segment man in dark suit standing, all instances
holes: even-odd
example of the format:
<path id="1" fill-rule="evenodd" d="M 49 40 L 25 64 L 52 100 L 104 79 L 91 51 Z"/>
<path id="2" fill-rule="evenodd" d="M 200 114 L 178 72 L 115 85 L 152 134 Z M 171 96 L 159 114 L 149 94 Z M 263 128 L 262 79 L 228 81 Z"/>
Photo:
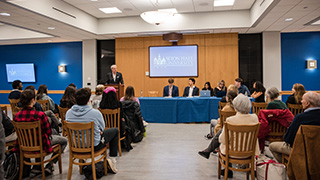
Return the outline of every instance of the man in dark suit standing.
<path id="1" fill-rule="evenodd" d="M 193 78 L 189 78 L 189 86 L 187 86 L 184 90 L 183 98 L 184 97 L 200 96 L 199 95 L 199 88 L 194 85 L 195 83 L 195 79 Z"/>
<path id="2" fill-rule="evenodd" d="M 109 73 L 108 72 L 107 79 L 108 77 L 107 84 L 124 84 L 123 78 L 121 73 L 119 72 L 117 72 L 117 67 L 116 65 L 112 65 L 111 67 L 111 71 L 113 72 Z"/>
<path id="3" fill-rule="evenodd" d="M 174 81 L 171 77 L 168 81 L 169 85 L 165 86 L 163 90 L 163 97 L 175 97 L 179 96 L 179 90 L 177 86 L 173 85 Z"/>

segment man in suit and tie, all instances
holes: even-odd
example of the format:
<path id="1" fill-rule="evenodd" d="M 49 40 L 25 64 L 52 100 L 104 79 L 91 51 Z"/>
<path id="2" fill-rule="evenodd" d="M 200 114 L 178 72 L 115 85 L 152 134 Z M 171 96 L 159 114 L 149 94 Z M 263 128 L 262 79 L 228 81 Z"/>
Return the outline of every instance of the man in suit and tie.
<path id="1" fill-rule="evenodd" d="M 184 90 L 183 97 L 186 97 L 199 96 L 199 88 L 194 85 L 195 83 L 195 79 L 193 78 L 189 78 L 189 86 L 187 86 Z"/>
<path id="2" fill-rule="evenodd" d="M 117 67 L 116 65 L 112 65 L 111 67 L 111 71 L 113 71 L 107 75 L 108 77 L 107 84 L 124 84 L 122 74 L 119 72 L 117 72 Z"/>
<path id="3" fill-rule="evenodd" d="M 175 97 L 179 96 L 179 90 L 177 86 L 173 85 L 174 81 L 171 77 L 169 80 L 168 78 L 168 81 L 169 85 L 165 86 L 163 90 L 163 97 Z"/>

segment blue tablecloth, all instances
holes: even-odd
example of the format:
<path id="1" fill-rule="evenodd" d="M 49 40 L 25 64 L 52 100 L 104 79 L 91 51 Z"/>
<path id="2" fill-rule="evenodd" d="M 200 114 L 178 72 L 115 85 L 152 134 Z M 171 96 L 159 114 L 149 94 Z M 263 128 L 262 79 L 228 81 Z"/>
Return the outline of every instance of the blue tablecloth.
<path id="1" fill-rule="evenodd" d="M 170 98 L 156 97 L 141 97 L 139 98 L 142 115 L 147 122 L 166 123 L 174 123 L 197 122 L 210 122 L 211 119 L 217 119 L 219 116 L 218 108 L 219 102 L 222 98 L 212 97 L 195 97 L 191 98 L 181 97 Z"/>

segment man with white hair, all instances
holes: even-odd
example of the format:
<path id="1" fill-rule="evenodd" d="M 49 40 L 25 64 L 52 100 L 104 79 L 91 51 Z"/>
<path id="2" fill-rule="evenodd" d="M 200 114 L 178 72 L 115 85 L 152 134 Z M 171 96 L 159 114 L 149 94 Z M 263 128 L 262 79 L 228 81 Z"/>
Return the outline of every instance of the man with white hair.
<path id="1" fill-rule="evenodd" d="M 123 78 L 121 73 L 119 72 L 117 72 L 117 66 L 115 65 L 113 65 L 110 67 L 112 72 L 110 73 L 108 73 L 107 78 L 108 78 L 107 80 L 107 84 L 124 84 Z"/>
<path id="2" fill-rule="evenodd" d="M 302 103 L 303 109 L 305 109 L 303 113 L 297 114 L 291 124 L 287 130 L 286 134 L 284 136 L 284 142 L 274 142 L 269 145 L 269 148 L 272 153 L 278 162 L 282 162 L 282 154 L 290 155 L 291 150 L 295 139 L 296 134 L 301 124 L 302 125 L 315 125 L 320 126 L 320 94 L 310 91 L 303 95 L 301 103 Z"/>

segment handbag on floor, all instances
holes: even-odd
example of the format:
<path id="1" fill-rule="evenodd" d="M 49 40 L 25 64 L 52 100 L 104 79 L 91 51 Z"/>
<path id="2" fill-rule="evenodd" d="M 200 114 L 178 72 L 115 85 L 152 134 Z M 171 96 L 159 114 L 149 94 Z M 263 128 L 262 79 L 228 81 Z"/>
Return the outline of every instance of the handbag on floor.
<path id="1" fill-rule="evenodd" d="M 267 157 L 263 154 L 260 154 L 257 158 L 256 165 L 256 169 L 257 179 L 260 180 L 286 180 L 288 179 L 287 174 L 286 167 L 284 164 L 275 162 L 275 161 Z"/>

